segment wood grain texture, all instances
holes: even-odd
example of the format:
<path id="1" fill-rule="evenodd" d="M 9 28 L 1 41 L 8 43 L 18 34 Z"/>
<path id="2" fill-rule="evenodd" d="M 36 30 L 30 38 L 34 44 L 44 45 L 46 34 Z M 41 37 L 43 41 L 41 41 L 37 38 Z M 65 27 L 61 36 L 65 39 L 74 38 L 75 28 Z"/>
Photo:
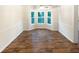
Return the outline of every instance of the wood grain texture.
<path id="1" fill-rule="evenodd" d="M 36 30 L 28 31 L 24 31 L 20 36 L 15 39 L 17 40 L 15 40 L 5 49 L 3 49 L 5 50 L 1 52 L 5 53 L 64 53 L 75 52 L 79 52 L 79 45 L 74 44 L 70 42 L 70 41 L 58 32 L 56 31 L 52 31 L 45 29 L 34 29 Z"/>

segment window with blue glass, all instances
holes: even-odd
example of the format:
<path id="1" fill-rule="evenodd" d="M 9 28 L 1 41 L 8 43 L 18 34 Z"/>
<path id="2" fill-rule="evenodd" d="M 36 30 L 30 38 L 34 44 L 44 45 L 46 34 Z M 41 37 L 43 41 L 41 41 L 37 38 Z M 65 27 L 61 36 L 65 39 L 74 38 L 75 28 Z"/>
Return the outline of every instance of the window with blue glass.
<path id="1" fill-rule="evenodd" d="M 31 12 L 31 17 L 34 17 L 34 12 Z"/>
<path id="2" fill-rule="evenodd" d="M 44 23 L 44 18 L 38 18 L 38 23 Z"/>
<path id="3" fill-rule="evenodd" d="M 38 12 L 38 23 L 44 23 L 44 12 Z"/>
<path id="4" fill-rule="evenodd" d="M 49 10 L 48 15 L 48 21 L 47 19 L 48 24 L 51 24 L 51 12 Z"/>
<path id="5" fill-rule="evenodd" d="M 51 12 L 49 10 L 48 15 L 48 17 L 51 17 Z"/>
<path id="6" fill-rule="evenodd" d="M 38 12 L 38 17 L 44 17 L 44 12 Z"/>
<path id="7" fill-rule="evenodd" d="M 51 24 L 51 18 L 49 16 L 47 23 L 48 21 L 48 24 Z"/>
<path id="8" fill-rule="evenodd" d="M 34 12 L 31 12 L 31 22 L 33 25 L 35 20 L 34 16 Z"/>
<path id="9" fill-rule="evenodd" d="M 44 16 L 44 12 L 37 12 L 38 14 L 38 23 L 41 23 L 39 24 L 44 23 L 44 19 L 45 21 Z M 47 14 L 48 18 L 47 16 L 47 23 L 50 24 L 51 24 L 51 11 L 48 11 Z M 31 12 L 31 23 L 34 24 L 35 22 L 35 12 Z"/>
<path id="10" fill-rule="evenodd" d="M 31 19 L 31 23 L 34 24 L 34 20 L 36 19 L 32 18 Z"/>

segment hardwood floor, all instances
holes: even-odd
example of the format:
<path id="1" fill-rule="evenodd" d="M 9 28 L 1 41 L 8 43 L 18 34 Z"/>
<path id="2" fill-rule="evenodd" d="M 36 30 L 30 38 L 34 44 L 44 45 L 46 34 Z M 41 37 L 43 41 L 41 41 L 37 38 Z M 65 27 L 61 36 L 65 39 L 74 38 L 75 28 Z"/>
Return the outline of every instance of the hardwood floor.
<path id="1" fill-rule="evenodd" d="M 61 53 L 67 52 L 65 53 L 72 52 L 79 52 L 79 48 L 78 45 L 76 45 L 72 43 L 66 38 L 58 32 L 56 31 L 52 31 L 44 29 L 34 29 L 36 30 L 28 31 L 29 32 L 25 31 L 20 35 L 20 36 L 16 38 L 17 39 L 13 41 L 3 52 L 4 53 L 52 53 L 52 52 L 56 53 L 60 53 L 63 52 Z"/>

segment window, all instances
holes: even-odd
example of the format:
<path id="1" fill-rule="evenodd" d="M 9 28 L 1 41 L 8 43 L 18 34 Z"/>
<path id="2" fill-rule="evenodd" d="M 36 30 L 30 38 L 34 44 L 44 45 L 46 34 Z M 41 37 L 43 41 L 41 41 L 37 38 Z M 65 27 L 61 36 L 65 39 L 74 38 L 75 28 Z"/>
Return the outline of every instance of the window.
<path id="1" fill-rule="evenodd" d="M 38 17 L 44 17 L 44 12 L 38 12 Z"/>
<path id="2" fill-rule="evenodd" d="M 34 24 L 34 20 L 36 19 L 32 18 L 30 19 L 32 19 L 31 22 L 33 24 Z"/>
<path id="3" fill-rule="evenodd" d="M 31 22 L 33 25 L 35 20 L 34 16 L 34 12 L 31 12 Z"/>
<path id="4" fill-rule="evenodd" d="M 38 12 L 38 23 L 44 23 L 44 12 Z"/>
<path id="5" fill-rule="evenodd" d="M 51 12 L 49 10 L 48 15 L 48 17 L 51 17 Z"/>
<path id="6" fill-rule="evenodd" d="M 45 16 L 44 12 L 37 12 L 38 14 L 38 19 L 37 17 L 38 23 L 42 24 L 40 23 L 44 23 L 44 22 L 46 18 L 43 17 Z M 47 23 L 50 24 L 51 24 L 51 11 L 48 11 L 47 14 Z M 31 23 L 34 24 L 35 22 L 35 12 L 31 12 Z"/>
<path id="7" fill-rule="evenodd" d="M 47 20 L 48 24 L 51 24 L 51 18 L 48 18 L 48 22 Z"/>
<path id="8" fill-rule="evenodd" d="M 51 13 L 52 12 L 48 11 L 48 22 L 47 20 L 48 24 L 51 24 Z"/>
<path id="9" fill-rule="evenodd" d="M 38 23 L 44 23 L 44 18 L 38 18 Z"/>
<path id="10" fill-rule="evenodd" d="M 31 12 L 31 17 L 34 17 L 34 12 Z"/>

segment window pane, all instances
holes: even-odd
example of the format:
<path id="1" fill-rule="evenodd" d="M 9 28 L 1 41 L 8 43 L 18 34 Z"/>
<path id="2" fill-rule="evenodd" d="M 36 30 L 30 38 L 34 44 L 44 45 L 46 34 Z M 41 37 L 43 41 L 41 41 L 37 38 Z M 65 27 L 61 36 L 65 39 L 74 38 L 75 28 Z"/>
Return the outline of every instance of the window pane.
<path id="1" fill-rule="evenodd" d="M 38 12 L 38 17 L 44 17 L 44 12 Z"/>
<path id="2" fill-rule="evenodd" d="M 51 12 L 48 12 L 48 17 L 51 17 Z"/>
<path id="3" fill-rule="evenodd" d="M 31 12 L 31 17 L 34 17 L 34 12 Z"/>
<path id="4" fill-rule="evenodd" d="M 44 23 L 44 18 L 38 18 L 38 23 Z"/>
<path id="5" fill-rule="evenodd" d="M 34 24 L 34 18 L 31 18 L 31 23 Z"/>
<path id="6" fill-rule="evenodd" d="M 48 18 L 48 24 L 51 24 L 51 18 Z"/>

